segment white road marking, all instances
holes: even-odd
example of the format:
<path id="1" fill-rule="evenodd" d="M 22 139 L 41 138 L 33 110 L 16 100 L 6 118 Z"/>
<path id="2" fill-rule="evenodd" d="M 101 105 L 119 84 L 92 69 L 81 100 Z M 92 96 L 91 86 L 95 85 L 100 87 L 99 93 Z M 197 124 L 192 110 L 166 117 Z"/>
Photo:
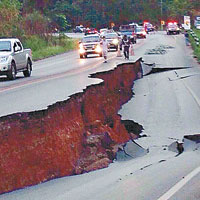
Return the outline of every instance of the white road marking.
<path id="1" fill-rule="evenodd" d="M 186 88 L 190 93 L 193 97 L 199 107 L 200 107 L 200 99 L 199 98 L 195 93 L 184 81 L 183 79 L 182 81 L 183 83 Z"/>
<path id="2" fill-rule="evenodd" d="M 197 168 L 190 173 L 184 178 L 176 184 L 168 191 L 162 196 L 157 200 L 167 200 L 169 199 L 178 191 L 187 183 L 195 176 L 200 172 L 200 167 Z"/>

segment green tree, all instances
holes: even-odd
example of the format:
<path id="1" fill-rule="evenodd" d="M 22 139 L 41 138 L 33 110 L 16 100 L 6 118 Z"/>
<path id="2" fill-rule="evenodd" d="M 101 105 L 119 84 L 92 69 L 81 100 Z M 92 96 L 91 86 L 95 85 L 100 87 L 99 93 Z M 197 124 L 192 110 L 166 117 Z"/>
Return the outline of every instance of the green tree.
<path id="1" fill-rule="evenodd" d="M 1 0 L 0 3 L 0 35 L 3 36 L 13 36 L 20 35 L 21 33 L 20 20 L 21 22 L 20 11 L 21 5 L 19 1 L 17 0 Z"/>

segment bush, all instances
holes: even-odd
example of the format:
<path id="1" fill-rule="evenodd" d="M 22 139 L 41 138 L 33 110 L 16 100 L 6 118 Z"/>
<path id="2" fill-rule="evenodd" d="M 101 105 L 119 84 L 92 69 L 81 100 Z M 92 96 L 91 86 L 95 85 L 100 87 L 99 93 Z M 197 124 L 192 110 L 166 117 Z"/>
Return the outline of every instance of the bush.
<path id="1" fill-rule="evenodd" d="M 33 60 L 36 60 L 44 58 L 55 55 L 69 51 L 77 48 L 77 40 L 71 39 L 67 37 L 64 35 L 59 35 L 59 37 L 50 36 L 46 37 L 42 37 L 35 35 L 34 36 L 30 36 L 26 37 L 22 40 L 23 43 L 25 48 L 29 48 L 32 50 Z"/>
<path id="2" fill-rule="evenodd" d="M 25 37 L 23 44 L 24 42 L 24 47 L 27 48 L 31 48 L 33 52 L 38 50 L 41 49 L 42 49 L 48 46 L 48 44 L 46 40 L 39 37 L 40 36 L 35 35 L 34 36 L 30 36 L 26 38 Z"/>

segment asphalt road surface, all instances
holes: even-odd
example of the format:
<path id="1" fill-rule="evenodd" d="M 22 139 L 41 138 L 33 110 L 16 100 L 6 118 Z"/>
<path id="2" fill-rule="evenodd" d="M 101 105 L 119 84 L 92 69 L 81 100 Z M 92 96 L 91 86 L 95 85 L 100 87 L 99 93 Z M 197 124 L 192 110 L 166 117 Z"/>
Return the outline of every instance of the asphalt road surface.
<path id="1" fill-rule="evenodd" d="M 138 39 L 137 43 L 134 47 L 136 54 L 129 59 L 132 61 L 142 57 L 146 63 L 156 63 L 157 72 L 146 76 L 136 82 L 134 86 L 134 97 L 126 104 L 122 108 L 119 113 L 121 114 L 123 119 L 130 119 L 141 124 L 144 128 L 144 133 L 148 136 L 135 141 L 150 152 L 146 155 L 135 159 L 122 162 L 117 161 L 112 164 L 106 169 L 100 170 L 80 176 L 67 177 L 59 180 L 55 180 L 36 186 L 7 194 L 1 195 L 0 200 L 67 200 L 160 200 L 200 200 L 200 155 L 199 149 L 192 150 L 186 146 L 184 152 L 177 156 L 177 153 L 168 150 L 168 146 L 175 141 L 182 141 L 184 135 L 199 133 L 200 129 L 200 65 L 193 59 L 191 47 L 186 47 L 183 35 L 168 35 L 164 32 L 157 33 L 148 35 L 146 39 Z M 88 85 L 99 82 L 102 80 L 88 78 L 89 74 L 101 71 L 112 69 L 119 63 L 126 62 L 123 57 L 116 57 L 116 52 L 109 52 L 109 60 L 107 64 L 103 64 L 103 58 L 95 57 L 80 60 L 78 52 L 73 51 L 68 53 L 43 60 L 34 63 L 33 70 L 33 75 L 29 78 L 22 78 L 23 76 L 19 74 L 17 80 L 13 81 L 9 81 L 4 78 L 0 78 L 0 115 L 4 116 L 12 113 L 26 111 L 32 111 L 45 108 L 49 105 L 62 100 L 67 99 L 70 95 L 83 90 Z M 167 67 L 168 71 L 161 71 Z"/>

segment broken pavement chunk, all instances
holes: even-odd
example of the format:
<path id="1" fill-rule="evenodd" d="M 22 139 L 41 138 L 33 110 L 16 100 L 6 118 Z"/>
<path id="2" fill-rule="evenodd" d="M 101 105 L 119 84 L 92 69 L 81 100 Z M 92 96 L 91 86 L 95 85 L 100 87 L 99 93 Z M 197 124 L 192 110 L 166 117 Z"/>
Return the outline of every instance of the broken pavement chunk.
<path id="1" fill-rule="evenodd" d="M 135 142 L 134 141 L 130 141 L 128 142 L 124 145 L 123 149 L 120 149 L 117 153 L 117 157 L 115 158 L 119 161 L 122 161 L 131 159 L 143 156 L 147 154 L 148 152 L 149 151 L 145 149 L 139 145 Z"/>
<path id="2" fill-rule="evenodd" d="M 200 145 L 200 134 L 197 134 L 193 135 L 185 135 L 183 140 L 184 142 L 184 147 L 185 151 L 193 151 L 199 149 Z"/>
<path id="3" fill-rule="evenodd" d="M 183 143 L 176 141 L 177 142 L 173 142 L 170 146 L 169 144 L 168 150 L 173 152 L 178 153 L 178 155 L 182 153 L 184 150 Z"/>

